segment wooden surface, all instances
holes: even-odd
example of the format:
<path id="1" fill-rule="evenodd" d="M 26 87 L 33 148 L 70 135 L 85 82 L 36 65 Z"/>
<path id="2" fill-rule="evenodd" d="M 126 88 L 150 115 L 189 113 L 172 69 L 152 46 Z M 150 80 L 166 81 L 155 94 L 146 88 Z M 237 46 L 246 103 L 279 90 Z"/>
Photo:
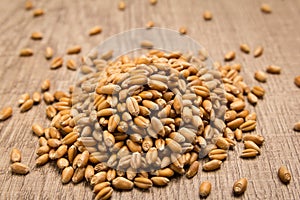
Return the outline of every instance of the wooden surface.
<path id="1" fill-rule="evenodd" d="M 114 192 L 112 199 L 179 199 L 198 199 L 198 188 L 201 181 L 208 180 L 212 182 L 212 193 L 208 199 L 233 199 L 232 186 L 234 181 L 242 177 L 247 177 L 249 181 L 247 190 L 241 199 L 300 199 L 300 156 L 300 134 L 292 131 L 293 123 L 300 120 L 300 89 L 293 84 L 293 77 L 300 74 L 300 23 L 300 0 L 283 1 L 279 0 L 267 1 L 274 10 L 269 16 L 260 12 L 261 1 L 247 0 L 210 1 L 198 0 L 158 0 L 157 6 L 151 6 L 147 0 L 127 0 L 127 9 L 122 12 L 117 9 L 118 1 L 104 0 L 70 0 L 34 1 L 36 6 L 45 9 L 45 15 L 37 18 L 32 18 L 32 12 L 23 10 L 23 1 L 0 0 L 0 7 L 0 107 L 10 105 L 14 107 L 14 116 L 5 122 L 0 122 L 0 199 L 93 199 L 93 193 L 86 183 L 61 185 L 59 172 L 52 163 L 40 168 L 34 167 L 35 153 L 37 142 L 30 129 L 33 122 L 38 122 L 45 126 L 49 124 L 45 116 L 45 104 L 40 104 L 25 114 L 20 114 L 16 103 L 19 95 L 25 92 L 33 92 L 39 89 L 40 83 L 48 77 L 52 82 L 51 91 L 58 89 L 65 90 L 76 80 L 76 73 L 63 68 L 56 71 L 49 71 L 49 62 L 44 59 L 43 50 L 48 45 L 53 47 L 56 55 L 64 55 L 67 48 L 75 44 L 83 45 L 82 55 L 112 35 L 134 28 L 144 27 L 148 20 L 153 20 L 157 26 L 176 30 L 183 25 L 188 28 L 188 35 L 207 48 L 213 59 L 222 61 L 224 53 L 233 49 L 238 53 L 235 62 L 240 62 L 243 66 L 243 74 L 249 85 L 262 85 L 266 90 L 266 97 L 254 108 L 249 106 L 249 110 L 255 110 L 258 115 L 258 126 L 256 132 L 261 134 L 267 139 L 262 148 L 262 155 L 253 160 L 243 160 L 237 157 L 242 149 L 242 144 L 238 144 L 235 150 L 230 152 L 229 157 L 218 171 L 209 173 L 199 172 L 197 176 L 188 181 L 185 177 L 173 179 L 167 188 L 152 188 L 148 191 L 135 190 L 127 192 Z M 22 149 L 23 161 L 31 167 L 31 172 L 26 176 L 12 175 L 9 169 L 9 154 L 12 147 Z M 266 84 L 257 83 L 253 78 L 253 73 L 259 69 L 263 69 L 270 64 L 282 66 L 282 75 L 269 75 Z M 263 56 L 256 59 L 239 51 L 239 43 L 248 43 L 252 49 L 259 44 L 266 48 Z M 287 165 L 293 176 L 291 183 L 287 186 L 283 185 L 277 177 L 277 170 L 281 164 Z M 34 56 L 27 58 L 19 58 L 18 53 L 22 47 L 31 47 L 34 51 Z M 87 31 L 95 25 L 103 26 L 103 33 L 93 37 L 88 36 Z M 31 41 L 30 36 L 32 31 L 42 31 L 45 38 L 41 41 Z M 202 18 L 202 12 L 206 9 L 211 10 L 214 16 L 213 21 L 205 22 Z M 67 56 L 77 58 L 79 56 Z"/>

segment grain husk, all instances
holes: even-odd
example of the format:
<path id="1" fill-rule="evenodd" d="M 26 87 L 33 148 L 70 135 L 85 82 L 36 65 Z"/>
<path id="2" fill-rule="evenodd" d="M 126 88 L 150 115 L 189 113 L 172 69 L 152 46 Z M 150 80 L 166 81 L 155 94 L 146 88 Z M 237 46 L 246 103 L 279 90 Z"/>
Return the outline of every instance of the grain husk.
<path id="1" fill-rule="evenodd" d="M 263 53 L 264 50 L 262 46 L 259 46 L 255 48 L 254 53 L 254 57 L 260 57 Z"/>

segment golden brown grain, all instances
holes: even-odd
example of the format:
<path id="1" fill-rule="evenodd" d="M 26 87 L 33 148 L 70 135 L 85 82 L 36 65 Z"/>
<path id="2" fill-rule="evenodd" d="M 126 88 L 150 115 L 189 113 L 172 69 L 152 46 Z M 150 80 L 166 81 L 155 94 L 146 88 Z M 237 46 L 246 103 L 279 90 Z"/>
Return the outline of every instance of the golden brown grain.
<path id="1" fill-rule="evenodd" d="M 262 98 L 264 96 L 265 92 L 265 91 L 262 87 L 258 86 L 253 86 L 253 89 L 252 87 L 251 92 L 257 96 L 257 97 Z"/>
<path id="2" fill-rule="evenodd" d="M 71 181 L 72 178 L 74 173 L 74 169 L 70 166 L 65 168 L 64 168 L 63 172 L 62 170 L 61 180 L 63 184 L 65 184 Z"/>
<path id="3" fill-rule="evenodd" d="M 111 183 L 109 182 L 103 182 L 101 183 L 100 183 L 94 186 L 93 191 L 95 193 L 97 193 L 104 188 L 107 187 L 111 186 Z"/>
<path id="4" fill-rule="evenodd" d="M 44 53 L 46 59 L 51 59 L 53 56 L 54 52 L 52 48 L 50 47 L 46 47 L 45 51 L 45 55 Z"/>
<path id="5" fill-rule="evenodd" d="M 254 105 L 258 102 L 258 99 L 256 95 L 255 95 L 251 92 L 250 91 L 247 95 L 247 98 L 248 102 Z"/>
<path id="6" fill-rule="evenodd" d="M 31 10 L 33 7 L 33 2 L 31 0 L 27 0 L 25 3 L 25 9 L 27 10 Z"/>
<path id="7" fill-rule="evenodd" d="M 226 53 L 224 57 L 224 60 L 227 61 L 231 61 L 235 59 L 235 52 L 234 51 L 230 51 Z"/>
<path id="8" fill-rule="evenodd" d="M 244 141 L 244 145 L 245 149 L 254 149 L 255 150 L 260 154 L 261 151 L 258 145 L 252 141 L 248 140 L 249 141 Z"/>
<path id="9" fill-rule="evenodd" d="M 40 156 L 36 159 L 36 164 L 37 166 L 41 166 L 47 163 L 49 159 L 49 154 L 45 153 L 47 154 L 44 154 Z"/>
<path id="10" fill-rule="evenodd" d="M 281 67 L 280 66 L 270 65 L 266 68 L 266 72 L 267 72 L 271 74 L 280 74 L 281 72 Z"/>
<path id="11" fill-rule="evenodd" d="M 254 75 L 255 79 L 260 82 L 266 82 L 267 78 L 267 76 L 264 72 L 259 70 L 260 71 L 256 71 Z"/>
<path id="12" fill-rule="evenodd" d="M 191 165 L 186 173 L 186 177 L 190 179 L 191 178 L 195 176 L 198 172 L 199 167 L 200 163 L 198 161 L 194 161 Z"/>
<path id="13" fill-rule="evenodd" d="M 104 60 L 108 60 L 112 58 L 113 54 L 113 50 L 109 50 L 107 51 L 100 56 L 100 58 Z"/>
<path id="14" fill-rule="evenodd" d="M 40 32 L 33 32 L 31 35 L 31 39 L 36 40 L 41 40 L 43 38 L 43 34 Z"/>
<path id="15" fill-rule="evenodd" d="M 67 54 L 77 54 L 81 52 L 81 46 L 77 45 L 70 47 L 67 49 Z"/>
<path id="16" fill-rule="evenodd" d="M 44 91 L 48 91 L 50 88 L 50 86 L 51 84 L 49 79 L 47 79 L 43 81 L 41 85 L 41 89 L 44 93 Z"/>
<path id="17" fill-rule="evenodd" d="M 222 149 L 227 150 L 229 149 L 230 145 L 225 138 L 221 137 L 219 137 L 216 142 L 216 146 L 217 146 Z"/>
<path id="18" fill-rule="evenodd" d="M 255 129 L 256 127 L 256 121 L 254 120 L 247 120 L 247 121 L 242 124 L 241 124 L 239 128 L 244 132 L 251 131 Z"/>
<path id="19" fill-rule="evenodd" d="M 294 125 L 294 128 L 292 128 L 296 131 L 300 131 L 300 120 L 298 123 L 297 121 Z"/>
<path id="20" fill-rule="evenodd" d="M 126 6 L 125 2 L 122 0 L 120 0 L 118 4 L 119 11 L 120 10 L 122 11 L 125 10 Z"/>
<path id="21" fill-rule="evenodd" d="M 30 169 L 27 165 L 17 162 L 16 162 L 12 164 L 11 165 L 11 170 L 12 172 L 17 174 L 24 175 L 28 173 L 29 173 Z"/>
<path id="22" fill-rule="evenodd" d="M 15 148 L 14 147 L 11 151 L 10 155 L 10 159 L 12 163 L 17 162 L 21 162 L 21 151 L 19 149 Z"/>
<path id="23" fill-rule="evenodd" d="M 222 163 L 222 161 L 214 159 L 215 160 L 212 160 L 208 162 L 206 162 L 203 166 L 203 170 L 206 171 L 213 171 L 219 169 Z"/>
<path id="24" fill-rule="evenodd" d="M 254 57 L 260 57 L 263 53 L 264 50 L 262 46 L 259 46 L 255 48 L 254 53 Z"/>
<path id="25" fill-rule="evenodd" d="M 260 153 L 254 149 L 246 149 L 244 150 L 243 150 L 241 155 L 239 156 L 242 158 L 254 158 L 255 157 Z"/>
<path id="26" fill-rule="evenodd" d="M 23 57 L 26 57 L 34 55 L 33 54 L 33 50 L 29 48 L 23 48 L 25 49 L 21 49 L 19 55 Z"/>
<path id="27" fill-rule="evenodd" d="M 294 82 L 296 86 L 300 88 L 300 75 L 298 77 L 297 75 L 294 79 Z"/>
<path id="28" fill-rule="evenodd" d="M 101 189 L 95 197 L 95 200 L 106 200 L 110 198 L 111 198 L 113 192 L 113 188 L 111 187 L 103 187 L 105 188 Z"/>
<path id="29" fill-rule="evenodd" d="M 260 10 L 264 13 L 270 14 L 272 11 L 272 10 L 269 4 L 263 3 L 261 6 Z"/>
<path id="30" fill-rule="evenodd" d="M 153 27 L 154 27 L 154 22 L 152 21 L 148 21 L 146 24 L 146 28 L 149 29 Z"/>
<path id="31" fill-rule="evenodd" d="M 233 191 L 235 195 L 240 195 L 244 193 L 246 191 L 248 182 L 246 178 L 242 178 L 238 180 L 234 183 L 233 187 Z"/>
<path id="32" fill-rule="evenodd" d="M 76 71 L 75 70 L 77 69 L 77 65 L 75 61 L 73 59 L 69 59 L 69 61 L 68 59 L 66 65 L 68 69 Z"/>
<path id="33" fill-rule="evenodd" d="M 154 47 L 152 46 L 154 46 L 152 42 L 147 40 L 143 40 L 140 44 L 141 47 L 146 49 L 150 49 Z"/>
<path id="34" fill-rule="evenodd" d="M 36 104 L 40 103 L 41 99 L 41 96 L 39 92 L 34 92 L 32 96 L 33 102 Z"/>
<path id="35" fill-rule="evenodd" d="M 13 113 L 12 107 L 8 106 L 7 107 L 3 107 L 0 112 L 0 121 L 3 121 L 11 117 Z"/>
<path id="36" fill-rule="evenodd" d="M 179 29 L 179 33 L 183 35 L 186 34 L 187 34 L 187 30 L 186 27 L 180 27 Z"/>
<path id="37" fill-rule="evenodd" d="M 240 129 L 236 129 L 234 132 L 235 139 L 238 141 L 241 141 L 242 139 L 242 134 L 243 134 L 241 130 Z"/>
<path id="38" fill-rule="evenodd" d="M 31 109 L 33 105 L 33 103 L 34 103 L 32 99 L 30 99 L 26 101 L 25 100 L 24 104 L 22 104 L 20 108 L 20 112 L 25 112 Z"/>
<path id="39" fill-rule="evenodd" d="M 200 197 L 205 198 L 210 194 L 211 190 L 211 183 L 208 181 L 203 181 L 200 185 L 199 189 L 199 193 Z"/>
<path id="40" fill-rule="evenodd" d="M 164 177 L 152 177 L 151 180 L 153 183 L 153 185 L 162 187 L 163 186 L 169 185 L 167 184 L 170 182 L 168 178 Z"/>
<path id="41" fill-rule="evenodd" d="M 123 177 L 118 177 L 112 181 L 112 184 L 114 188 L 122 190 L 131 190 L 133 188 L 134 184 L 133 182 Z"/>
<path id="42" fill-rule="evenodd" d="M 263 144 L 264 140 L 264 137 L 260 135 L 252 134 L 246 134 L 243 136 L 243 140 L 245 141 L 249 141 L 248 140 L 252 141 L 258 145 L 259 145 L 259 146 Z"/>
<path id="43" fill-rule="evenodd" d="M 51 93 L 47 92 L 45 92 L 43 96 L 43 98 L 46 104 L 50 104 L 54 102 L 54 100 L 55 100 L 53 95 Z"/>
<path id="44" fill-rule="evenodd" d="M 65 158 L 59 158 L 57 161 L 57 167 L 62 170 L 65 168 L 69 166 L 69 161 Z"/>
<path id="45" fill-rule="evenodd" d="M 74 173 L 72 178 L 72 182 L 76 184 L 80 182 L 84 179 L 85 169 L 86 168 L 77 168 Z"/>
<path id="46" fill-rule="evenodd" d="M 63 64 L 63 58 L 61 57 L 54 57 L 56 58 L 52 59 L 50 66 L 50 69 L 56 69 L 60 68 Z"/>
<path id="47" fill-rule="evenodd" d="M 149 0 L 149 1 L 151 5 L 155 5 L 156 4 L 158 0 Z"/>
<path id="48" fill-rule="evenodd" d="M 36 17 L 44 15 L 44 10 L 39 8 L 40 9 L 35 9 L 33 12 L 33 16 Z"/>
<path id="49" fill-rule="evenodd" d="M 204 20 L 208 21 L 211 20 L 212 20 L 213 16 L 211 12 L 209 11 L 204 11 L 203 16 Z"/>
<path id="50" fill-rule="evenodd" d="M 243 52 L 248 54 L 249 52 L 250 54 L 250 47 L 246 44 L 241 44 L 240 46 L 240 50 Z"/>
<path id="51" fill-rule="evenodd" d="M 144 189 L 148 189 L 152 187 L 153 185 L 152 181 L 150 179 L 142 177 L 138 177 L 134 179 L 134 185 L 139 188 Z"/>
<path id="52" fill-rule="evenodd" d="M 19 106 L 23 104 L 23 103 L 29 99 L 30 99 L 30 94 L 29 93 L 25 93 L 21 95 L 18 100 L 18 104 Z"/>
<path id="53" fill-rule="evenodd" d="M 52 105 L 48 106 L 47 106 L 46 110 L 46 114 L 49 119 L 51 119 L 56 115 L 57 111 Z"/>
<path id="54" fill-rule="evenodd" d="M 286 166 L 281 166 L 278 171 L 278 176 L 281 181 L 285 184 L 288 184 L 291 180 L 291 174 L 287 168 Z"/>
<path id="55" fill-rule="evenodd" d="M 51 148 L 47 145 L 47 141 L 46 144 L 46 145 L 41 146 L 37 149 L 36 154 L 40 156 L 41 155 L 46 154 L 44 153 L 49 153 L 50 149 Z"/>
<path id="56" fill-rule="evenodd" d="M 102 32 L 102 28 L 99 26 L 96 26 L 92 27 L 89 31 L 89 35 L 91 36 L 99 34 Z"/>

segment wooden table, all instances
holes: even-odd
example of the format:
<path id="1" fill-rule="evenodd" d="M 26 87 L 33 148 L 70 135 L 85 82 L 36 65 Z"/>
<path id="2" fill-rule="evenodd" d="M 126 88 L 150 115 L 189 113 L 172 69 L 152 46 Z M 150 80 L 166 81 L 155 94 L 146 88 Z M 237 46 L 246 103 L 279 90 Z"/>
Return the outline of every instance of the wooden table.
<path id="1" fill-rule="evenodd" d="M 159 0 L 156 6 L 151 6 L 147 0 L 136 0 L 126 1 L 127 6 L 124 12 L 117 10 L 118 1 L 104 0 L 99 1 L 93 0 L 84 1 L 70 0 L 34 1 L 34 6 L 45 9 L 45 16 L 33 18 L 32 11 L 25 11 L 23 1 L 16 1 L 1 0 L 0 5 L 0 84 L 0 106 L 13 105 L 14 113 L 12 118 L 0 124 L 0 199 L 92 199 L 93 195 L 87 183 L 62 185 L 59 172 L 54 163 L 38 168 L 34 167 L 37 138 L 31 133 L 31 126 L 35 121 L 45 126 L 49 124 L 45 116 L 45 103 L 36 106 L 26 113 L 20 114 L 17 105 L 17 98 L 24 92 L 32 93 L 37 90 L 44 79 L 48 78 L 52 81 L 51 92 L 57 89 L 65 90 L 76 81 L 76 72 L 70 71 L 65 67 L 55 71 L 49 70 L 49 63 L 43 56 L 43 51 L 48 45 L 54 48 L 56 55 L 64 55 L 67 48 L 76 44 L 82 45 L 82 55 L 112 35 L 134 28 L 145 27 L 147 20 L 153 20 L 156 26 L 177 30 L 182 26 L 187 27 L 188 35 L 207 48 L 213 59 L 222 61 L 225 53 L 230 50 L 236 51 L 236 62 L 242 63 L 245 81 L 250 85 L 262 85 L 266 90 L 266 95 L 255 108 L 248 107 L 258 113 L 258 125 L 256 131 L 264 136 L 266 141 L 262 148 L 262 155 L 253 160 L 243 160 L 237 157 L 242 150 L 242 144 L 238 144 L 234 151 L 229 152 L 229 157 L 218 171 L 207 173 L 200 171 L 197 176 L 190 180 L 183 177 L 173 179 L 167 188 L 152 188 L 148 191 L 135 190 L 127 192 L 115 192 L 112 199 L 198 199 L 198 188 L 201 181 L 208 180 L 212 182 L 212 193 L 208 199 L 232 199 L 232 184 L 241 177 L 247 177 L 249 181 L 247 190 L 241 199 L 300 199 L 300 172 L 299 168 L 300 134 L 293 131 L 293 124 L 300 119 L 300 89 L 294 85 L 293 80 L 296 75 L 300 75 L 300 36 L 299 32 L 300 0 L 284 1 L 276 0 L 272 1 L 268 0 L 273 10 L 272 14 L 265 14 L 260 11 L 262 1 L 244 0 L 217 1 L 191 0 L 182 1 Z M 23 155 L 22 161 L 32 167 L 31 172 L 26 176 L 12 175 L 9 169 L 9 154 L 12 147 L 21 148 Z M 254 80 L 253 75 L 256 70 L 264 70 L 269 63 L 282 66 L 282 75 L 269 75 L 267 83 L 261 84 Z M 264 48 L 264 55 L 256 59 L 239 51 L 240 43 L 248 43 L 252 49 L 261 44 Z M 281 164 L 287 165 L 293 176 L 291 183 L 287 186 L 282 184 L 277 177 L 277 170 Z M 17 55 L 22 47 L 31 47 L 34 51 L 34 56 L 27 58 L 21 58 Z M 88 30 L 95 25 L 102 25 L 103 31 L 100 35 L 89 37 Z M 42 41 L 34 41 L 29 38 L 33 31 L 40 31 L 45 35 Z M 203 21 L 202 14 L 205 9 L 212 11 L 214 17 L 212 21 Z M 65 56 L 65 58 L 72 57 L 78 60 L 80 56 Z"/>

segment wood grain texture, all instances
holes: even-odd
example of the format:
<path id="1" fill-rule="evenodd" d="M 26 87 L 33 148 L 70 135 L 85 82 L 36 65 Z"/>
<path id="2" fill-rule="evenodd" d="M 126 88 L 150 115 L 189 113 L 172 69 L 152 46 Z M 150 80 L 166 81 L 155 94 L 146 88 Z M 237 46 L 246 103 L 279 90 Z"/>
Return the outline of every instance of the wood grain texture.
<path id="1" fill-rule="evenodd" d="M 147 20 L 153 20 L 156 26 L 177 30 L 182 26 L 186 26 L 191 37 L 207 48 L 213 59 L 222 61 L 224 54 L 230 50 L 235 50 L 238 58 L 233 62 L 240 62 L 243 66 L 243 74 L 248 85 L 262 85 L 266 90 L 266 96 L 255 108 L 248 107 L 258 113 L 258 126 L 256 132 L 261 134 L 267 139 L 262 148 L 262 155 L 254 160 L 243 160 L 237 157 L 243 149 L 242 144 L 238 144 L 235 150 L 230 152 L 227 160 L 218 171 L 207 173 L 200 171 L 197 176 L 190 180 L 183 177 L 173 179 L 167 188 L 152 188 L 148 191 L 135 190 L 128 192 L 114 192 L 112 199 L 167 199 L 198 199 L 198 188 L 201 181 L 208 180 L 212 182 L 212 193 L 207 199 L 233 199 L 232 188 L 234 181 L 242 177 L 247 177 L 249 181 L 247 191 L 240 199 L 298 199 L 300 195 L 300 155 L 300 134 L 292 131 L 293 123 L 300 120 L 300 90 L 293 84 L 293 78 L 300 73 L 300 23 L 300 1 L 267 0 L 274 12 L 268 15 L 260 12 L 261 1 L 245 0 L 216 1 L 192 0 L 159 0 L 156 6 L 151 6 L 147 0 L 134 0 L 126 1 L 127 7 L 124 12 L 117 9 L 118 1 L 104 0 L 99 1 L 93 0 L 70 0 L 34 1 L 35 8 L 45 8 L 45 15 L 34 19 L 31 11 L 25 11 L 23 1 L 0 0 L 0 107 L 11 105 L 15 110 L 12 118 L 0 124 L 0 199 L 93 199 L 93 193 L 86 183 L 62 185 L 60 181 L 60 173 L 53 163 L 39 168 L 34 167 L 35 153 L 37 142 L 30 129 L 34 121 L 45 126 L 49 124 L 45 116 L 45 105 L 41 104 L 32 108 L 29 112 L 20 114 L 16 99 L 24 92 L 32 93 L 40 88 L 40 83 L 48 77 L 52 82 L 51 91 L 58 89 L 65 90 L 76 81 L 76 72 L 68 71 L 65 67 L 55 71 L 49 71 L 49 62 L 43 58 L 44 49 L 49 45 L 55 50 L 55 55 L 65 55 L 66 48 L 78 44 L 82 45 L 82 55 L 110 36 L 134 28 L 145 27 Z M 9 169 L 9 153 L 14 146 L 23 152 L 22 161 L 31 167 L 31 172 L 26 176 L 12 175 Z M 253 75 L 256 70 L 263 69 L 270 64 L 282 66 L 282 75 L 269 75 L 266 84 L 255 82 Z M 239 51 L 239 43 L 248 43 L 252 50 L 258 45 L 265 47 L 263 56 L 256 59 Z M 281 164 L 287 165 L 293 176 L 289 186 L 282 185 L 277 176 L 277 171 Z M 34 51 L 34 56 L 27 58 L 21 58 L 17 55 L 22 47 L 31 47 Z M 95 25 L 101 25 L 104 31 L 99 35 L 88 37 L 88 30 Z M 41 31 L 44 35 L 43 41 L 31 41 L 30 36 L 33 31 Z M 202 19 L 203 10 L 211 10 L 214 20 L 207 22 Z M 78 56 L 64 56 L 74 58 L 78 60 Z"/>

